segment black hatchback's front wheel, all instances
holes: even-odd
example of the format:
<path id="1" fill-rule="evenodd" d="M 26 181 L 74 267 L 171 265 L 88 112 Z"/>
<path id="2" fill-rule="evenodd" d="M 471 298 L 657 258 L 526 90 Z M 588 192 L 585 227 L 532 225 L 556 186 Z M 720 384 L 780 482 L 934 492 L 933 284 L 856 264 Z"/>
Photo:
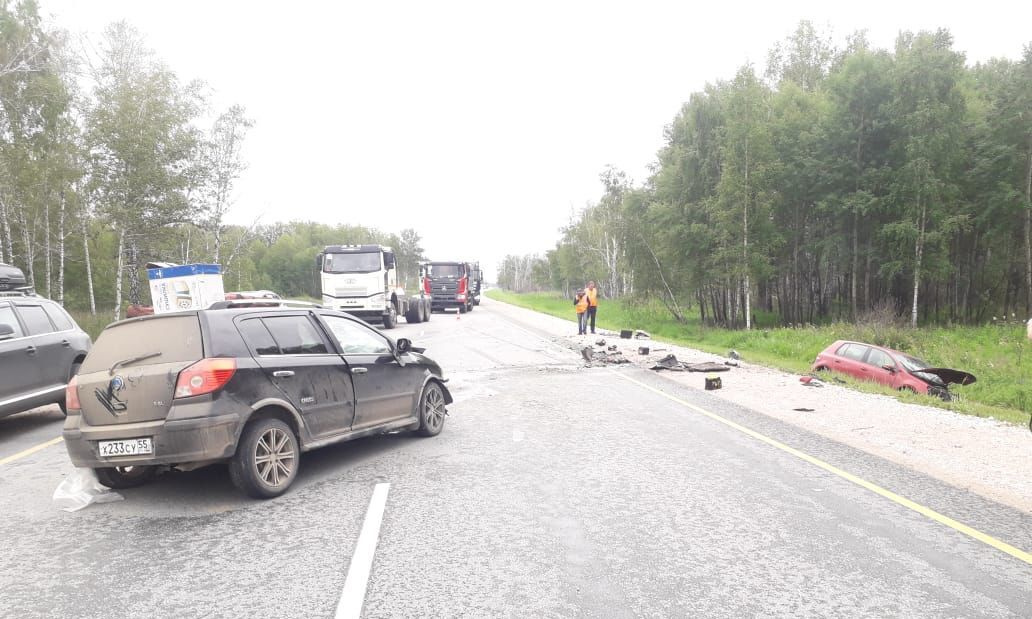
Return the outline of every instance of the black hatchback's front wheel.
<path id="1" fill-rule="evenodd" d="M 289 426 L 279 419 L 270 418 L 253 421 L 245 428 L 235 455 L 230 462 L 229 468 L 232 481 L 242 492 L 254 498 L 272 498 L 283 494 L 295 479 L 298 469 L 300 453 L 297 438 Z"/>
<path id="2" fill-rule="evenodd" d="M 426 386 L 421 397 L 419 409 L 420 425 L 417 431 L 419 435 L 428 437 L 435 436 L 442 431 L 447 412 L 444 394 L 440 385 L 435 382 L 430 382 Z"/>

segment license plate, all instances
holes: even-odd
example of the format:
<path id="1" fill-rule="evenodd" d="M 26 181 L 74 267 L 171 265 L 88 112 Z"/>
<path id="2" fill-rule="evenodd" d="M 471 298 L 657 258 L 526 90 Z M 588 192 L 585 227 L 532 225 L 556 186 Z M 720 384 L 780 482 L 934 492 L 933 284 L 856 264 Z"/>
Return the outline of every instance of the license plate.
<path id="1" fill-rule="evenodd" d="M 99 443 L 99 455 L 102 457 L 113 457 L 135 455 L 148 455 L 152 454 L 152 440 L 149 436 L 145 438 L 140 438 L 112 441 L 103 441 Z"/>

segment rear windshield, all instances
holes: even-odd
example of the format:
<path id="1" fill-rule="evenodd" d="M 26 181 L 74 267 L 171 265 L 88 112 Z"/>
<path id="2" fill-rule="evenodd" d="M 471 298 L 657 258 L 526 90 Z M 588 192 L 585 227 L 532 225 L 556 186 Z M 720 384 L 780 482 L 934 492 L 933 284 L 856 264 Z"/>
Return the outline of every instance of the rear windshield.
<path id="1" fill-rule="evenodd" d="M 94 344 L 81 369 L 83 373 L 107 370 L 120 361 L 131 365 L 130 359 L 162 353 L 138 362 L 152 364 L 175 362 L 196 361 L 203 357 L 202 341 L 198 319 L 195 314 L 180 315 L 172 315 L 149 319 L 119 323 L 105 329 Z"/>
<path id="2" fill-rule="evenodd" d="M 463 274 L 463 266 L 458 264 L 431 264 L 427 266 L 431 277 L 461 277 Z"/>

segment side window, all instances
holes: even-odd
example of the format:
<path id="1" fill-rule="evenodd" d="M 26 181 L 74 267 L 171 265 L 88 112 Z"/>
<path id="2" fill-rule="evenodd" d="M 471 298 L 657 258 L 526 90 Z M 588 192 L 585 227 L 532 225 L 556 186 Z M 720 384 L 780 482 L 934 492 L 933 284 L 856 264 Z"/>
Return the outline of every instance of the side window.
<path id="1" fill-rule="evenodd" d="M 46 313 L 41 305 L 22 305 L 18 304 L 17 310 L 26 326 L 29 335 L 39 335 L 53 332 L 54 328 L 49 319 Z"/>
<path id="2" fill-rule="evenodd" d="M 867 364 L 877 367 L 882 367 L 886 365 L 895 366 L 895 363 L 888 354 L 881 350 L 872 348 L 868 356 Z"/>
<path id="3" fill-rule="evenodd" d="M 387 341 L 384 337 L 373 330 L 354 321 L 337 316 L 322 315 L 322 317 L 339 343 L 343 354 L 390 354 L 390 348 Z"/>
<path id="4" fill-rule="evenodd" d="M 238 329 L 245 341 L 254 354 L 261 355 L 276 355 L 280 354 L 280 350 L 272 336 L 260 319 L 256 318 L 252 318 L 238 322 Z"/>
<path id="5" fill-rule="evenodd" d="M 74 328 L 74 324 L 64 310 L 55 304 L 48 304 L 43 305 L 44 310 L 56 327 L 58 331 L 66 331 Z"/>
<path id="6" fill-rule="evenodd" d="M 13 330 L 12 338 L 19 338 L 25 336 L 11 306 L 7 305 L 0 305 L 0 324 L 8 324 Z"/>
<path id="7" fill-rule="evenodd" d="M 848 344 L 845 344 L 838 349 L 837 354 L 840 356 L 856 361 L 862 361 L 867 350 L 867 347 L 859 344 L 852 343 Z"/>
<path id="8" fill-rule="evenodd" d="M 282 354 L 324 354 L 328 352 L 325 344 L 312 324 L 306 316 L 290 315 L 286 316 L 275 316 L 262 319 L 277 344 Z"/>

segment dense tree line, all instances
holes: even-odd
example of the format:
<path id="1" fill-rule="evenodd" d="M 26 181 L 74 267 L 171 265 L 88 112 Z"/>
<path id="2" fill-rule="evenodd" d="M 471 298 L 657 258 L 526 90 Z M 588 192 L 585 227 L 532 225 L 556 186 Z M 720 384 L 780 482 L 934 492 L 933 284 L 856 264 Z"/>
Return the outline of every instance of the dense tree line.
<path id="1" fill-rule="evenodd" d="M 140 34 L 124 22 L 111 25 L 97 46 L 74 46 L 65 34 L 47 27 L 34 0 L 0 1 L 0 260 L 22 268 L 39 293 L 78 309 L 112 308 L 117 318 L 127 302 L 149 303 L 144 266 L 148 261 L 221 263 L 227 289 L 272 289 L 284 294 L 318 296 L 314 260 L 323 245 L 345 243 L 386 243 L 397 249 L 402 279 L 413 285 L 422 252 L 419 235 L 408 229 L 398 235 L 367 228 L 298 222 L 245 226 L 227 225 L 225 218 L 233 203 L 233 186 L 245 168 L 240 150 L 252 123 L 242 105 L 217 113 L 209 108 L 201 82 L 184 82 L 150 52 Z"/>
<path id="2" fill-rule="evenodd" d="M 772 313 L 787 325 L 855 318 L 874 308 L 889 308 L 910 322 L 979 322 L 995 315 L 1032 315 L 1032 44 L 1019 59 L 996 59 L 968 67 L 947 31 L 900 33 L 893 51 L 872 48 L 861 32 L 850 37 L 842 50 L 804 21 L 792 36 L 773 48 L 763 76 L 747 64 L 730 80 L 715 82 L 691 96 L 671 122 L 649 178 L 637 186 L 615 169 L 603 173 L 604 195 L 569 224 L 554 250 L 543 257 L 525 257 L 524 280 L 514 281 L 511 256 L 501 270 L 500 282 L 516 288 L 571 288 L 589 277 L 598 281 L 607 296 L 659 297 L 679 320 L 690 310 L 712 325 L 750 327 L 755 310 Z"/>

